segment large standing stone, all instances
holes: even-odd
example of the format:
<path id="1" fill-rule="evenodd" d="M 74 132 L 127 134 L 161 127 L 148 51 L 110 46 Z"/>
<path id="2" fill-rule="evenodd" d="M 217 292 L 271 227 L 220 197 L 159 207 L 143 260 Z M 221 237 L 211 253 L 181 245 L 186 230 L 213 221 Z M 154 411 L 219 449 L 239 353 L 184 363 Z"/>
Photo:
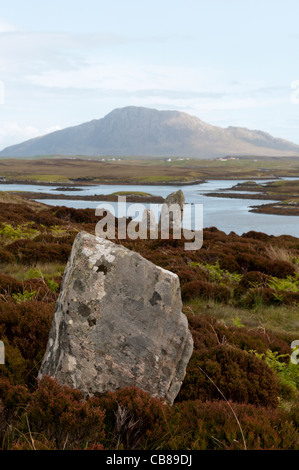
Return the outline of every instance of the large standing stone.
<path id="1" fill-rule="evenodd" d="M 136 253 L 102 238 L 97 237 L 81 231 L 76 237 L 63 279 L 61 292 L 57 303 L 46 352 L 40 369 L 39 378 L 45 375 L 53 376 L 61 383 L 81 390 L 88 396 L 115 390 L 127 386 L 136 386 L 148 392 L 155 397 L 160 397 L 172 403 L 180 389 L 193 348 L 193 342 L 185 315 L 181 311 L 182 306 L 179 279 L 176 275 L 155 265 Z"/>

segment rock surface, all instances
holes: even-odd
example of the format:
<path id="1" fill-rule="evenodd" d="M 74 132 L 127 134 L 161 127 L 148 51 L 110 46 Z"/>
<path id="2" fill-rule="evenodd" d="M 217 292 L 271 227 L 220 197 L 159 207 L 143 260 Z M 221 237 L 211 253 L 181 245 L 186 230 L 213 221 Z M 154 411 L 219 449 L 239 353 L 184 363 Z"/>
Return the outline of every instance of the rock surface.
<path id="1" fill-rule="evenodd" d="M 179 190 L 172 193 L 167 196 L 163 205 L 162 206 L 160 218 L 159 223 L 159 228 L 163 230 L 163 226 L 162 221 L 169 217 L 169 228 L 172 229 L 180 228 L 183 217 L 184 211 L 185 198 L 182 190 Z M 172 213 L 171 210 L 168 213 L 168 209 L 172 209 L 170 207 L 175 205 L 177 205 L 178 211 Z"/>
<path id="2" fill-rule="evenodd" d="M 148 209 L 145 209 L 142 215 L 142 219 L 141 224 L 146 227 L 146 230 L 150 230 L 154 232 L 158 227 L 156 222 L 155 215 L 152 210 Z"/>
<path id="3" fill-rule="evenodd" d="M 96 237 L 85 232 L 80 232 L 76 237 L 63 279 L 61 291 L 57 304 L 46 351 L 39 374 L 39 378 L 46 375 L 56 378 L 59 383 L 83 390 L 84 395 L 96 395 L 128 386 L 135 386 L 149 392 L 151 396 L 163 398 L 167 402 L 172 403 L 179 391 L 193 350 L 193 340 L 188 328 L 187 318 L 181 311 L 182 306 L 179 280 L 177 275 L 163 269 L 146 260 L 138 254 L 104 239 Z"/>
<path id="4" fill-rule="evenodd" d="M 167 205 L 178 204 L 180 207 L 182 214 L 184 209 L 185 199 L 184 194 L 182 190 L 179 190 L 170 194 L 166 197 L 165 202 Z"/>

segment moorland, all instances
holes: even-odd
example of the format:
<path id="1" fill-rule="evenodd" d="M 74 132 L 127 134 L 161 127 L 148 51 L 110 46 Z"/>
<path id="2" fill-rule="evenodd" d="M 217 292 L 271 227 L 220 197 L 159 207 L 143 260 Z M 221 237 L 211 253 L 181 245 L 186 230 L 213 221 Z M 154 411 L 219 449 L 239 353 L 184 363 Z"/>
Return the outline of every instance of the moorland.
<path id="1" fill-rule="evenodd" d="M 6 363 L 0 367 L 0 444 L 2 449 L 193 449 L 198 450 L 239 449 L 299 449 L 299 365 L 291 362 L 291 343 L 299 338 L 299 239 L 287 235 L 276 237 L 253 231 L 238 235 L 233 232 L 226 234 L 213 227 L 204 229 L 203 247 L 196 251 L 184 251 L 184 240 L 115 240 L 162 267 L 176 273 L 180 279 L 184 311 L 194 340 L 194 351 L 181 389 L 172 407 L 136 388 L 128 388 L 85 400 L 80 392 L 60 385 L 54 380 L 47 377 L 38 382 L 37 376 L 44 353 L 65 266 L 76 234 L 82 230 L 93 233 L 98 219 L 92 209 L 76 209 L 64 207 L 51 207 L 24 199 L 20 196 L 2 193 L 0 205 L 0 338 L 5 344 Z M 53 163 L 53 175 L 62 169 Z M 33 174 L 30 166 L 27 174 Z"/>
<path id="2" fill-rule="evenodd" d="M 64 184 L 62 185 L 87 184 L 191 184 L 199 183 L 207 179 L 270 179 L 289 176 L 299 176 L 299 157 L 282 159 L 272 158 L 244 157 L 229 159 L 204 160 L 183 158 L 156 159 L 138 159 L 130 157 L 119 159 L 110 157 L 102 158 L 41 157 L 32 159 L 0 159 L 0 182 L 22 183 Z"/>

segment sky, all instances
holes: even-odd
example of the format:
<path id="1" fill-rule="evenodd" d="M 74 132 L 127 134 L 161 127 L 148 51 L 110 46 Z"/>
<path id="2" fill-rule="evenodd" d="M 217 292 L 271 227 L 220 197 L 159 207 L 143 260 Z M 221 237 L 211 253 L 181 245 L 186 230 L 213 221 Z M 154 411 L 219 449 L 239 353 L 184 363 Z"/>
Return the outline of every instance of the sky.
<path id="1" fill-rule="evenodd" d="M 176 110 L 186 112 L 214 125 L 222 127 L 235 126 L 258 129 L 299 144 L 299 0 L 141 0 L 52 0 L 48 3 L 37 0 L 0 0 L 0 149 L 49 132 L 103 117 L 114 109 L 126 106 L 142 106 L 163 110 Z"/>

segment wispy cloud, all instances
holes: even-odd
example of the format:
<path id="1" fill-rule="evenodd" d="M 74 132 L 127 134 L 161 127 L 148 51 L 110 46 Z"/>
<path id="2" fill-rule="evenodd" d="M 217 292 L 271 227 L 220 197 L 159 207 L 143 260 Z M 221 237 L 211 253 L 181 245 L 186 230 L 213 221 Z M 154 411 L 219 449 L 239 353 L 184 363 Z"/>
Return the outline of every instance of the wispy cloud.
<path id="1" fill-rule="evenodd" d="M 39 131 L 37 128 L 30 126 L 21 127 L 18 123 L 14 122 L 6 122 L 0 126 L 0 144 L 4 143 L 6 138 L 13 136 L 18 136 L 19 139 L 29 139 L 35 137 L 39 135 Z"/>
<path id="2" fill-rule="evenodd" d="M 136 92 L 149 89 L 180 91 L 184 92 L 187 90 L 193 91 L 200 90 L 206 91 L 212 86 L 211 82 L 213 73 L 205 69 L 199 70 L 186 68 L 170 67 L 163 67 L 154 65 L 148 66 L 129 62 L 109 61 L 105 60 L 99 63 L 93 63 L 87 64 L 74 70 L 64 70 L 54 69 L 41 72 L 41 73 L 28 75 L 25 77 L 29 82 L 46 87 L 87 89 L 122 90 L 129 92 Z"/>
<path id="3" fill-rule="evenodd" d="M 13 32 L 17 31 L 17 27 L 8 21 L 4 19 L 0 18 L 0 33 Z"/>
<path id="4" fill-rule="evenodd" d="M 192 67 L 179 68 L 179 67 L 137 64 L 133 62 L 115 63 L 104 61 L 100 63 L 90 63 L 79 66 L 73 70 L 65 70 L 53 69 L 34 74 L 26 75 L 26 80 L 35 85 L 47 88 L 68 89 L 85 89 L 98 90 L 115 97 L 130 98 L 134 104 L 150 105 L 159 103 L 166 106 L 175 106 L 179 109 L 208 110 L 238 109 L 270 106 L 283 102 L 288 99 L 283 94 L 271 93 L 268 88 L 261 83 L 250 82 L 239 84 L 231 82 L 224 72 L 216 69 Z"/>
<path id="5" fill-rule="evenodd" d="M 41 135 L 47 134 L 61 129 L 60 125 L 51 126 L 53 127 L 43 129 L 31 126 L 23 126 L 16 122 L 7 121 L 0 126 L 0 143 L 2 147 L 9 145 L 10 138 L 13 137 L 18 141 L 22 141 L 37 137 Z"/>

